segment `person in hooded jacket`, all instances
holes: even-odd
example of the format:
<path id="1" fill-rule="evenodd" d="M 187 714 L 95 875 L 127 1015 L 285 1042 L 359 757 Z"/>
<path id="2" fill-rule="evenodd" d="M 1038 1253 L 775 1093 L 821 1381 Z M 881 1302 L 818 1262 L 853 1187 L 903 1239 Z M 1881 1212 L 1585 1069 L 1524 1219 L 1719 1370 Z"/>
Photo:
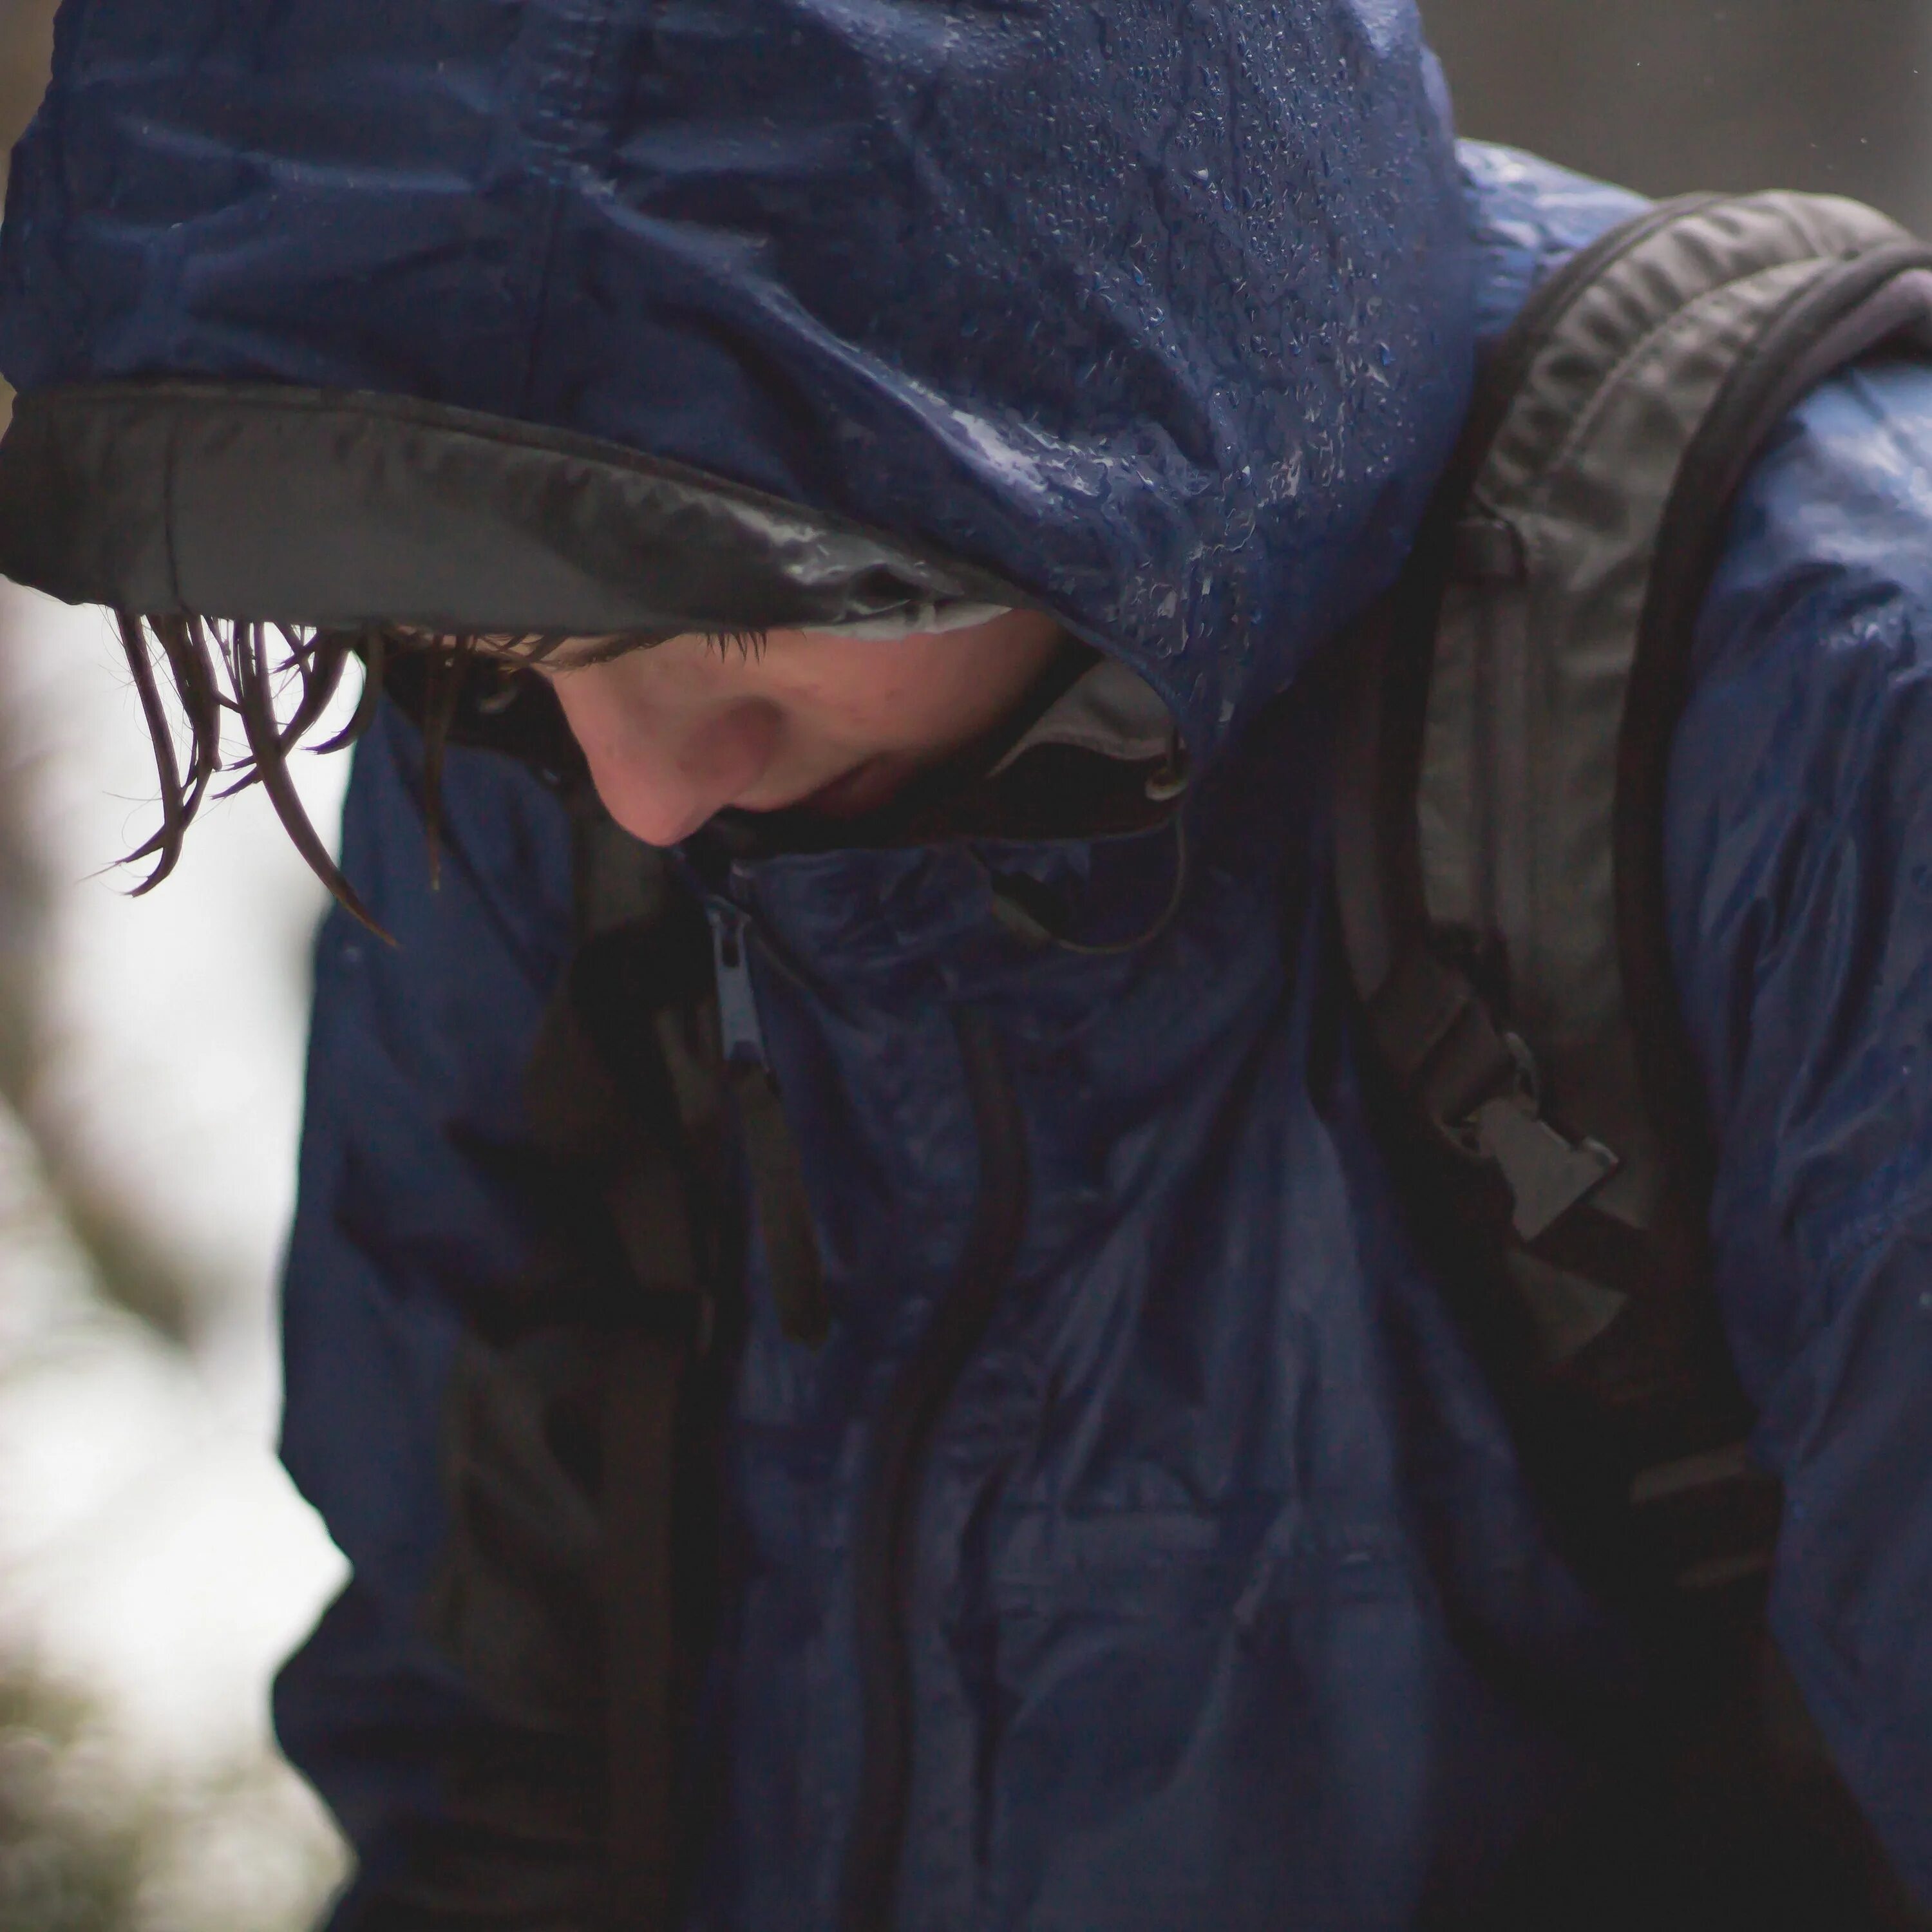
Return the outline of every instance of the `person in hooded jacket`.
<path id="1" fill-rule="evenodd" d="M 1568 1923 L 1743 1923 L 1672 1909 L 1576 1714 L 1637 1695 L 1630 1642 L 1556 1552 L 1478 1358 L 1412 1238 L 1378 1138 L 1329 892 L 1336 640 L 1398 573 L 1462 424 L 1476 356 L 1559 263 L 1641 203 L 1514 152 L 1453 141 L 1441 80 L 1406 0 L 915 6 L 901 0 L 68 1 L 48 99 L 14 160 L 0 261 L 0 369 L 64 440 L 61 488 L 4 503 L 9 569 L 59 588 L 30 554 L 52 530 L 165 658 L 191 713 L 266 674 L 250 640 L 213 664 L 200 619 L 381 629 L 397 688 L 464 642 L 514 668 L 494 701 L 564 721 L 610 819 L 674 861 L 710 914 L 728 1049 L 770 1071 L 796 1145 L 823 1281 L 817 1322 L 782 1309 L 767 1241 L 743 1238 L 718 1436 L 718 1602 L 688 1728 L 676 1924 L 722 1932 L 1224 1932 L 1510 1924 L 1521 1872 L 1568 1882 Z M 1720 1150 L 1711 1227 L 1722 1313 L 1786 1505 L 1768 1617 L 1810 1720 L 1907 1894 L 1932 1891 L 1932 369 L 1874 361 L 1816 389 L 1756 462 L 1705 604 L 1668 800 L 1670 937 Z M 342 868 L 382 939 L 339 910 L 320 937 L 299 1203 L 286 1273 L 285 1460 L 353 1574 L 278 1686 L 278 1733 L 357 1850 L 336 1927 L 590 1925 L 572 1870 L 602 1798 L 590 1746 L 552 1749 L 553 1811 L 494 1825 L 475 1780 L 535 1748 L 437 1642 L 430 1606 L 447 1587 L 448 1418 L 483 1289 L 513 1276 L 536 1238 L 526 1066 L 574 944 L 572 820 L 547 759 L 424 742 L 436 698 L 367 718 L 346 809 Z M 206 771 L 172 773 L 164 858 Z"/>

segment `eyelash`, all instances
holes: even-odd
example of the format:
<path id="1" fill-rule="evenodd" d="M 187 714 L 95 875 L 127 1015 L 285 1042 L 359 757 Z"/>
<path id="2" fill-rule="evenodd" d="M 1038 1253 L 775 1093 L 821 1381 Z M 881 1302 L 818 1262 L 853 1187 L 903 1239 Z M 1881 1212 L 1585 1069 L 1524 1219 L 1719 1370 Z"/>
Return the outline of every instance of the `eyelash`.
<path id="1" fill-rule="evenodd" d="M 723 660 L 734 647 L 736 649 L 741 662 L 762 659 L 766 650 L 768 633 L 758 628 L 729 631 L 706 634 L 705 641 L 706 649 Z"/>

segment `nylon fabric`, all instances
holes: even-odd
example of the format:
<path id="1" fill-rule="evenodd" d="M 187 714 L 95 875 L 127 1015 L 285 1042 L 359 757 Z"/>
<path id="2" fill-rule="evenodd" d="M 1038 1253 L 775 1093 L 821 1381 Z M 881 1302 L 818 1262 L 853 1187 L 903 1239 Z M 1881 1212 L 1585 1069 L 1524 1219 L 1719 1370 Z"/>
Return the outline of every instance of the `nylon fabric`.
<path id="1" fill-rule="evenodd" d="M 920 1495 L 908 1646 L 916 1715 L 896 1924 L 914 1928 L 1478 1924 L 1498 1898 L 1546 1900 L 1550 1852 L 1573 1894 L 1670 1918 L 1644 1889 L 1642 1820 L 1578 1739 L 1632 1690 L 1628 1653 L 1550 1552 L 1478 1370 L 1407 1243 L 1366 1118 L 1323 897 L 1327 710 L 1313 685 L 1202 780 L 1187 806 L 1197 864 L 1180 917 L 1154 946 L 1112 960 L 1021 950 L 990 912 L 991 877 L 1023 868 L 1094 915 L 1134 916 L 1172 886 L 1159 835 L 1102 842 L 813 854 L 746 862 L 715 883 L 751 916 L 760 1022 L 804 1156 L 836 1322 L 815 1352 L 788 1340 L 754 1255 L 730 1447 L 730 1610 L 707 1709 L 714 1808 L 693 1928 L 814 1931 L 838 1922 L 862 1757 L 853 1553 L 874 1419 L 964 1252 L 976 1210 L 977 1160 L 950 1007 L 968 1000 L 991 1016 L 1024 1112 L 1034 1206 L 1016 1276 L 947 1408 Z M 1915 1883 L 1930 1886 L 1914 1711 L 1928 1708 L 1913 1600 L 1929 1558 L 1914 1433 L 1917 1134 L 1856 1022 L 1824 1017 L 1812 974 L 1783 989 L 1778 962 L 1803 954 L 1901 1040 L 1918 1022 L 1912 772 L 1886 729 L 1917 697 L 1912 640 L 1927 620 L 1932 386 L 1918 370 L 1876 371 L 1836 383 L 1801 410 L 1747 496 L 1712 609 L 1672 810 L 1672 872 L 1690 1018 L 1719 1091 L 1728 1152 L 1717 1231 L 1727 1314 L 1798 1513 L 1776 1586 L 1780 1633 L 1849 1778 Z M 349 850 L 403 947 L 379 951 L 340 920 L 324 938 L 304 1192 L 290 1276 L 290 1462 L 358 1566 L 352 1591 L 282 1680 L 281 1734 L 356 1833 L 371 1874 L 394 1868 L 435 1803 L 430 1742 L 461 1722 L 459 1694 L 410 1640 L 411 1580 L 437 1537 L 432 1468 L 395 1432 L 436 1401 L 452 1279 L 476 1266 L 476 1178 L 446 1152 L 452 1119 L 509 1135 L 501 1086 L 568 940 L 568 857 L 560 811 L 507 761 L 453 752 L 445 888 L 424 895 L 411 734 L 393 719 L 358 754 Z M 1466 150 L 1486 301 L 1521 295 L 1561 250 L 1525 241 L 1542 182 L 1567 219 L 1586 190 L 1519 158 Z M 1857 848 L 1810 836 L 1802 905 L 1779 858 L 1843 794 L 1893 859 L 1896 892 L 1862 898 L 1835 871 Z M 1889 934 L 1883 988 L 1853 992 L 1852 933 Z M 379 1466 L 344 1451 L 366 1413 L 392 1450 Z M 1834 750 L 1846 693 L 1864 693 L 1858 742 Z M 1766 908 L 1825 913 L 1802 940 Z M 1784 733 L 1818 776 L 1794 788 Z"/>
<path id="2" fill-rule="evenodd" d="M 1932 1294 L 1928 1289 L 1929 1081 L 1924 1035 L 1932 988 L 1932 718 L 1926 710 L 1932 651 L 1932 379 L 1910 364 L 1880 362 L 1822 389 L 1794 415 L 1745 488 L 1701 628 L 1697 685 L 1674 748 L 1666 860 L 1673 950 L 1687 1020 L 1706 1072 L 1720 1156 L 1712 1221 L 1718 1285 L 1741 1373 L 1761 1413 L 1760 1453 L 1786 1484 L 1785 1524 L 1771 1602 L 1772 1624 L 1838 1761 L 1922 1898 L 1932 1898 L 1925 1794 L 1932 1790 L 1932 1654 L 1922 1609 L 1932 1589 L 1932 1448 L 1923 1394 L 1932 1372 Z"/>
<path id="3" fill-rule="evenodd" d="M 909 1774 L 889 1915 L 902 1932 L 1710 1923 L 1674 1893 L 1669 1840 L 1616 1751 L 1600 1748 L 1638 1689 L 1627 1646 L 1553 1556 L 1476 1363 L 1405 1234 L 1360 1072 L 1331 921 L 1323 640 L 1388 581 L 1457 426 L 1474 332 L 1632 202 L 1613 191 L 1482 148 L 1465 149 L 1460 186 L 1413 15 L 1393 0 L 1171 10 L 450 0 L 402 9 L 194 0 L 72 0 L 62 16 L 55 87 L 20 156 L 0 247 L 0 363 L 25 388 L 147 374 L 374 388 L 583 431 L 932 544 L 1061 612 L 1148 681 L 1180 723 L 1199 775 L 1182 808 L 1190 857 L 1173 917 L 1174 838 L 991 838 L 730 860 L 694 847 L 709 890 L 743 916 L 764 1040 L 800 1144 L 833 1324 L 815 1352 L 785 1335 L 755 1245 L 728 1432 L 724 1630 L 704 1706 L 692 1808 L 704 1822 L 685 1932 L 812 1932 L 841 1924 L 865 1769 L 859 1546 L 880 1421 L 981 1219 L 981 1155 L 956 1010 L 999 1052 L 1019 1117 L 1031 1209 L 979 1346 L 965 1361 L 920 1467 L 902 1573 L 909 1676 Z M 1724 1139 L 1716 1240 L 1727 1311 L 1795 1522 L 1780 1551 L 1774 1614 L 1806 1696 L 1908 1876 L 1932 1897 L 1922 1048 L 1932 971 L 1921 871 L 1932 866 L 1913 722 L 1932 619 L 1932 382 L 1874 370 L 1810 402 L 1753 479 L 1706 627 L 1705 672 L 1681 743 L 1670 826 L 1673 930 Z M 355 1924 L 448 1818 L 436 1763 L 454 1738 L 489 1732 L 422 1630 L 426 1585 L 445 1534 L 437 1454 L 465 1291 L 534 1238 L 517 1077 L 571 943 L 568 828 L 562 808 L 507 760 L 453 751 L 446 772 L 446 858 L 427 891 L 418 771 L 408 726 L 392 712 L 358 753 L 346 859 L 398 946 L 332 919 L 320 952 L 302 1192 L 287 1287 L 285 1457 L 354 1564 L 353 1581 L 279 1683 L 280 1734 L 362 1855 L 337 1923 Z M 1070 933 L 1153 933 L 1111 956 L 1028 946 L 994 910 L 1001 875 L 1023 876 L 1069 908 Z"/>
<path id="4" fill-rule="evenodd" d="M 18 400 L 0 452 L 0 568 L 16 580 L 73 603 L 95 602 L 152 616 L 212 613 L 279 623 L 352 629 L 375 622 L 488 634 L 538 631 L 664 638 L 686 632 L 878 622 L 903 635 L 908 608 L 953 609 L 973 574 L 787 504 L 598 440 L 393 397 L 251 382 L 119 382 L 34 392 Z"/>
<path id="5" fill-rule="evenodd" d="M 1432 473 L 1451 442 L 1471 370 L 1469 273 L 1438 77 L 1403 0 L 1258 0 L 1177 14 L 1148 0 L 930 5 L 905 1 L 436 0 L 402 14 L 306 0 L 71 0 L 61 14 L 51 89 L 14 164 L 0 250 L 0 368 L 19 391 L 160 374 L 380 392 L 593 435 L 908 538 L 1014 585 L 1150 677 L 1204 760 L 1400 562 Z"/>

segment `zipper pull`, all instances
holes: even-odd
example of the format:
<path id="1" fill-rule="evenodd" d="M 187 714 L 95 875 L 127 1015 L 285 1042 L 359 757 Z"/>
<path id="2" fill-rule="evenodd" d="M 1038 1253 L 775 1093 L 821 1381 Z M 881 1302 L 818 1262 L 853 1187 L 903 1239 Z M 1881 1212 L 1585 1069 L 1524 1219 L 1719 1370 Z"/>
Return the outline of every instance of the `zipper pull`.
<path id="1" fill-rule="evenodd" d="M 786 1335 L 814 1348 L 824 1340 L 831 1321 L 820 1258 L 802 1167 L 765 1051 L 748 962 L 748 920 L 737 908 L 713 902 L 710 907 L 722 1045 L 728 1082 L 736 1112 L 773 1300 Z"/>
<path id="2" fill-rule="evenodd" d="M 766 1055 L 748 963 L 747 916 L 734 906 L 713 902 L 706 906 L 712 941 L 722 1051 L 728 1065 L 748 1061 L 765 1065 Z"/>

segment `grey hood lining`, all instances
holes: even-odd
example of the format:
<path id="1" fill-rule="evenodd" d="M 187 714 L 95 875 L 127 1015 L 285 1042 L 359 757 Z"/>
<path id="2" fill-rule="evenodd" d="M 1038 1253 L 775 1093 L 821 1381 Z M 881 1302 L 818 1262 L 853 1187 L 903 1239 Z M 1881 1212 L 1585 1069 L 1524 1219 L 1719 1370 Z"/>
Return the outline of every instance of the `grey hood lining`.
<path id="1" fill-rule="evenodd" d="M 1178 761 L 1179 748 L 1178 728 L 1163 701 L 1146 681 L 1124 663 L 1103 656 L 1050 706 L 992 767 L 987 776 L 997 777 L 1032 752 L 1050 746 L 1066 747 L 1129 764 Z"/>
<path id="2" fill-rule="evenodd" d="M 58 598 L 158 615 L 192 615 L 336 628 L 400 624 L 453 633 L 656 636 L 789 628 L 911 627 L 963 605 L 1016 608 L 1034 601 L 985 573 L 911 543 L 622 446 L 490 416 L 382 394 L 173 380 L 118 382 L 24 394 L 0 448 L 0 572 Z"/>

